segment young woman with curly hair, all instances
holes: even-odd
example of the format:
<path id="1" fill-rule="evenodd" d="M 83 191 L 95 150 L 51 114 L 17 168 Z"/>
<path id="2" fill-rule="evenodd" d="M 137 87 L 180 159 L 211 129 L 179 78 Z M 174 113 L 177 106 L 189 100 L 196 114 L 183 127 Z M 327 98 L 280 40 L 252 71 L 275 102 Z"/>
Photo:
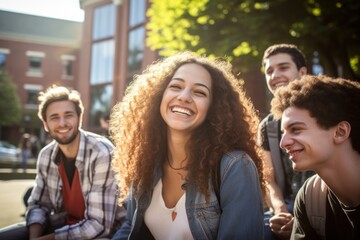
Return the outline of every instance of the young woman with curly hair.
<path id="1" fill-rule="evenodd" d="M 150 65 L 141 75 L 136 76 L 133 82 L 128 88 L 123 100 L 113 107 L 110 122 L 110 131 L 116 147 L 113 166 L 117 174 L 121 195 L 121 203 L 126 195 L 127 220 L 112 239 L 146 239 L 150 236 L 159 239 L 262 239 L 263 231 L 263 217 L 262 194 L 265 182 L 260 151 L 256 144 L 256 136 L 258 120 L 251 102 L 246 97 L 238 79 L 231 73 L 231 66 L 228 62 L 199 56 L 189 52 L 183 52 Z"/>

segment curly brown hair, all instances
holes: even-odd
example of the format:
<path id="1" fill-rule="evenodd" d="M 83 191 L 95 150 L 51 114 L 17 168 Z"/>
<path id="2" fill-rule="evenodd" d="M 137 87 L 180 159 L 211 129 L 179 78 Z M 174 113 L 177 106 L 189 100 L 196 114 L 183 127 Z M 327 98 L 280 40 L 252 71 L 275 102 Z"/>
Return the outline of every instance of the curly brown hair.
<path id="1" fill-rule="evenodd" d="M 283 113 L 287 108 L 292 107 L 308 110 L 311 117 L 315 118 L 318 125 L 324 129 L 328 129 L 336 125 L 342 121 L 346 121 L 350 123 L 351 127 L 350 137 L 353 148 L 360 153 L 360 83 L 358 82 L 340 78 L 334 78 L 323 75 L 304 75 L 300 80 L 291 82 L 288 86 L 281 88 L 276 92 L 272 101 L 271 102 L 271 111 L 273 112 L 276 119 L 280 119 Z"/>
<path id="2" fill-rule="evenodd" d="M 253 160 L 258 170 L 261 186 L 264 192 L 265 180 L 261 155 L 261 151 L 256 142 L 256 134 L 259 120 L 251 101 L 246 97 L 241 83 L 232 72 L 231 63 L 218 59 L 212 59 L 189 52 L 185 52 L 160 60 L 151 65 L 140 75 L 135 76 L 134 80 L 127 90 L 123 99 L 113 107 L 110 120 L 110 133 L 116 147 L 114 154 L 113 168 L 116 173 L 118 184 L 121 190 L 120 202 L 128 193 L 132 183 L 135 188 L 135 195 L 152 186 L 154 170 L 162 164 L 168 151 L 167 144 L 166 125 L 160 114 L 160 106 L 163 94 L 168 84 L 179 67 L 188 63 L 196 63 L 203 67 L 210 73 L 212 80 L 213 99 L 205 121 L 193 133 L 186 147 L 188 159 L 188 181 L 195 184 L 200 192 L 209 197 L 209 178 L 216 179 L 216 170 L 223 155 L 229 151 L 241 150 L 247 153 Z"/>

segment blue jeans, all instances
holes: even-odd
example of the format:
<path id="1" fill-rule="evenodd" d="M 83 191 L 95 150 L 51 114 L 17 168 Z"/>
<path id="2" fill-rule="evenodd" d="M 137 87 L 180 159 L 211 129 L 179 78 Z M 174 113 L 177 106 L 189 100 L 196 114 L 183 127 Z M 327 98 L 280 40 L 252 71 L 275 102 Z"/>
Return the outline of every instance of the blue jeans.
<path id="1" fill-rule="evenodd" d="M 29 155 L 29 150 L 25 149 L 23 149 L 22 152 L 22 166 L 23 172 L 26 172 L 27 167 L 27 163 Z"/>

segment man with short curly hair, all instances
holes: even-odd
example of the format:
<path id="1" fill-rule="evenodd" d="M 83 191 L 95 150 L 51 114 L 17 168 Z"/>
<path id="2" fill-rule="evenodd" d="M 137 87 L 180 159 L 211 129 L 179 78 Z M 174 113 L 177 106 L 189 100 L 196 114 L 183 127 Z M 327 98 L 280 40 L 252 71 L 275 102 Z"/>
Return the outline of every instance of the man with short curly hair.
<path id="1" fill-rule="evenodd" d="M 291 239 L 360 239 L 360 122 L 360 83 L 339 78 L 335 79 L 321 75 L 317 76 L 307 75 L 276 92 L 272 104 L 272 111 L 276 118 L 282 118 L 281 126 L 283 133 L 280 145 L 289 155 L 293 168 L 298 171 L 313 170 L 318 174 L 307 180 L 297 194 L 294 207 L 294 215 L 295 219 Z M 321 214 L 317 209 L 323 206 L 324 210 Z"/>

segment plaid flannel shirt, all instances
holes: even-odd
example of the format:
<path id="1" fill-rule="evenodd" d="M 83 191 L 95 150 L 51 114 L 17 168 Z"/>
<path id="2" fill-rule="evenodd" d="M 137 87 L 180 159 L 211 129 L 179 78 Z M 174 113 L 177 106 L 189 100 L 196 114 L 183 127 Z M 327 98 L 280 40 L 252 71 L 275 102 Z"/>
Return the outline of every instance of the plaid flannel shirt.
<path id="1" fill-rule="evenodd" d="M 79 174 L 82 191 L 85 202 L 85 206 L 84 219 L 76 224 L 70 225 L 65 225 L 55 230 L 55 239 L 90 239 L 102 237 L 108 237 L 116 231 L 124 219 L 126 212 L 123 208 L 117 205 L 117 189 L 111 164 L 113 146 L 109 140 L 104 137 L 86 131 L 80 130 L 80 144 L 75 164 L 78 170 Z M 28 226 L 37 222 L 45 227 L 51 224 L 50 219 L 54 220 L 55 216 L 63 216 L 64 208 L 62 193 L 62 188 L 63 184 L 58 171 L 57 155 L 59 151 L 58 142 L 54 141 L 43 148 L 39 154 L 37 165 L 37 175 L 35 181 L 36 184 L 30 198 L 26 220 Z"/>

